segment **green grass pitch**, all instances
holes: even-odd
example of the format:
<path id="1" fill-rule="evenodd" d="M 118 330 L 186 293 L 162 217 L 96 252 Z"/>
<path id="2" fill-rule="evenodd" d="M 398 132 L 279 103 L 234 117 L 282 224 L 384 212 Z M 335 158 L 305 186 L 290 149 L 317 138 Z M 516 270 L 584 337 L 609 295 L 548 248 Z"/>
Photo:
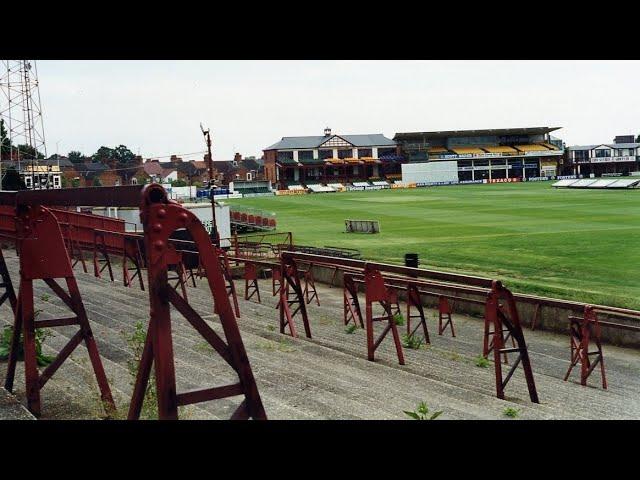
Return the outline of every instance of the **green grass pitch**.
<path id="1" fill-rule="evenodd" d="M 640 309 L 640 190 L 588 190 L 554 189 L 548 181 L 514 184 L 470 185 L 376 191 L 247 198 L 227 201 L 232 205 L 260 208 L 277 214 L 278 231 L 292 231 L 295 243 L 304 245 L 358 248 L 366 259 L 402 264 L 405 253 L 419 253 L 421 266 L 502 279 L 513 291 Z M 381 234 L 346 234 L 344 219 L 379 220 Z"/>

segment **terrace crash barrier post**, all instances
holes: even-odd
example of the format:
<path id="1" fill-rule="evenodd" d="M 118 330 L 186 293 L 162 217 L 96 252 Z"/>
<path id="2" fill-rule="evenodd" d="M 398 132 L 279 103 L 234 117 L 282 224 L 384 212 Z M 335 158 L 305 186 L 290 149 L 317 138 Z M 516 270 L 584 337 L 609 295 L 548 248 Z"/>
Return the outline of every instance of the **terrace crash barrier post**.
<path id="1" fill-rule="evenodd" d="M 106 412 L 111 415 L 116 409 L 93 334 L 86 313 L 59 225 L 55 217 L 49 209 L 38 205 L 23 205 L 17 204 L 16 239 L 20 253 L 20 284 L 17 302 L 5 385 L 5 389 L 11 392 L 13 388 L 21 331 L 23 335 L 26 391 L 28 408 L 36 417 L 41 415 L 40 390 L 81 342 L 85 342 Z M 40 374 L 38 370 L 36 347 L 36 329 L 75 325 L 80 328 L 49 366 Z M 71 317 L 40 320 L 35 320 L 33 280 L 43 280 L 75 315 Z M 67 285 L 68 293 L 55 280 L 64 279 Z"/>
<path id="2" fill-rule="evenodd" d="M 139 214 L 145 230 L 145 249 L 147 253 L 148 277 L 150 304 L 150 322 L 129 411 L 129 419 L 139 418 L 152 365 L 154 365 L 158 398 L 158 413 L 160 419 L 178 419 L 178 406 L 203 402 L 227 397 L 243 395 L 244 399 L 232 415 L 230 419 L 267 419 L 226 288 L 222 264 L 207 232 L 195 215 L 175 202 L 170 202 L 163 188 L 156 184 L 150 184 L 143 190 Z M 177 394 L 171 328 L 170 305 L 171 303 L 238 375 L 238 383 Z M 222 339 L 202 318 L 167 282 L 168 263 L 176 249 L 169 242 L 170 235 L 177 229 L 186 229 L 192 237 L 200 259 L 227 342 Z"/>
<path id="3" fill-rule="evenodd" d="M 598 321 L 597 314 L 593 306 L 587 305 L 584 310 L 584 314 L 582 318 L 578 317 L 569 317 L 570 323 L 570 332 L 571 362 L 563 381 L 567 381 L 574 367 L 580 362 L 580 384 L 586 387 L 588 378 L 598 364 L 600 365 L 602 385 L 602 389 L 607 389 L 607 384 L 601 340 L 600 322 Z M 596 349 L 589 352 L 591 340 L 595 343 Z M 590 359 L 595 356 L 594 360 Z"/>

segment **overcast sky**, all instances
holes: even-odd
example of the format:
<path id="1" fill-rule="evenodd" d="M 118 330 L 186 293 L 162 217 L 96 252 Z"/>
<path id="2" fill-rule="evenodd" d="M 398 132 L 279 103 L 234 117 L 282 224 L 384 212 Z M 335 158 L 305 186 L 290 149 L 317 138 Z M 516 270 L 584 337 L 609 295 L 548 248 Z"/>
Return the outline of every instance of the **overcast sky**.
<path id="1" fill-rule="evenodd" d="M 396 132 L 546 126 L 562 126 L 555 134 L 569 145 L 611 142 L 615 135 L 640 133 L 640 61 L 94 61 L 38 61 L 38 67 L 48 153 L 54 154 L 57 143 L 61 154 L 75 149 L 91 155 L 99 147 L 123 144 L 146 158 L 205 150 L 199 122 L 212 129 L 214 159 L 231 159 L 234 153 L 261 156 L 261 150 L 285 136 L 320 135 L 327 125 L 337 134 L 382 133 L 391 138 Z"/>

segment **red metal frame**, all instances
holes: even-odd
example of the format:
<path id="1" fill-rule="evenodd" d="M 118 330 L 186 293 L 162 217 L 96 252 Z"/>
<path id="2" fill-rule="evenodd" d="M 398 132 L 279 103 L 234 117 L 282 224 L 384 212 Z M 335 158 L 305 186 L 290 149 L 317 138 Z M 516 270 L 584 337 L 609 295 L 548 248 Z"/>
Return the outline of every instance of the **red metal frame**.
<path id="1" fill-rule="evenodd" d="M 438 300 L 438 311 L 439 315 L 438 326 L 438 334 L 442 336 L 448 325 L 451 331 L 452 337 L 456 337 L 455 332 L 452 315 L 452 310 L 449 303 L 447 298 L 444 296 L 440 296 Z M 445 321 L 443 325 L 443 320 Z"/>
<path id="2" fill-rule="evenodd" d="M 251 299 L 254 295 L 258 295 L 257 296 L 258 303 L 261 303 L 258 281 L 257 267 L 254 263 L 250 262 L 245 262 L 244 274 L 245 284 L 245 294 L 244 299 L 247 301 Z"/>
<path id="3" fill-rule="evenodd" d="M 487 296 L 485 312 L 485 325 L 491 325 L 493 329 L 492 349 L 494 354 L 494 365 L 496 381 L 497 398 L 504 399 L 504 390 L 519 364 L 522 363 L 530 398 L 533 403 L 539 403 L 538 397 L 527 348 L 514 299 L 512 293 L 498 281 L 494 281 L 491 289 Z M 517 358 L 505 377 L 502 373 L 502 364 L 500 356 L 510 353 L 518 353 Z M 518 344 L 510 348 L 505 348 L 503 331 L 508 331 L 511 337 Z M 485 347 L 486 349 L 488 336 L 485 335 Z"/>
<path id="4" fill-rule="evenodd" d="M 308 268 L 302 271 L 304 280 L 304 294 L 307 304 L 309 304 L 315 299 L 318 306 L 320 306 L 319 296 L 316 288 L 314 279 L 312 271 L 313 263 L 310 263 Z"/>
<path id="5" fill-rule="evenodd" d="M 161 186 L 153 184 L 145 187 L 140 208 L 142 221 L 145 228 L 145 249 L 147 253 L 148 277 L 150 304 L 150 322 L 129 411 L 129 419 L 135 419 L 139 417 L 152 365 L 154 365 L 158 398 L 158 413 L 160 419 L 178 419 L 178 406 L 241 395 L 245 398 L 232 415 L 231 419 L 267 419 L 225 286 L 224 273 L 220 260 L 207 232 L 194 214 L 176 203 L 168 200 L 166 193 Z M 239 383 L 184 393 L 176 393 L 175 371 L 171 329 L 170 305 L 174 306 L 214 349 L 238 373 Z M 202 265 L 226 339 L 226 343 L 183 298 L 178 295 L 168 283 L 167 277 L 168 263 L 171 259 L 169 237 L 176 229 L 186 228 L 192 237 Z"/>
<path id="6" fill-rule="evenodd" d="M 358 298 L 358 291 L 357 284 L 355 283 L 352 275 L 345 273 L 343 276 L 343 298 L 344 324 L 347 325 L 351 322 L 355 325 L 364 328 L 363 318 Z"/>
<path id="7" fill-rule="evenodd" d="M 366 315 L 365 319 L 367 338 L 367 355 L 369 360 L 375 361 L 375 352 L 388 333 L 392 332 L 394 342 L 399 364 L 404 366 L 405 362 L 402 347 L 396 324 L 391 309 L 390 295 L 380 271 L 367 265 L 365 268 L 365 279 Z M 384 321 L 388 322 L 381 334 L 374 341 L 374 322 L 382 322 Z M 374 316 L 373 311 L 373 306 L 376 302 L 383 308 L 384 312 L 381 316 Z"/>
<path id="8" fill-rule="evenodd" d="M 299 315 L 302 319 L 306 337 L 312 338 L 310 326 L 306 306 L 306 302 L 300 280 L 300 275 L 295 260 L 286 254 L 281 255 L 280 275 L 282 279 L 279 290 L 279 299 L 278 303 L 279 313 L 280 333 L 284 334 L 287 326 L 291 336 L 297 337 L 297 333 L 295 325 L 295 316 Z"/>
<path id="9" fill-rule="evenodd" d="M 40 390 L 81 342 L 85 342 L 107 414 L 111 414 L 116 410 L 94 337 L 87 317 L 61 231 L 56 218 L 50 210 L 41 206 L 18 206 L 16 231 L 20 252 L 20 285 L 15 313 L 13 334 L 5 383 L 5 388 L 11 392 L 13 388 L 20 334 L 23 331 L 25 371 L 25 378 L 28 408 L 36 417 L 41 415 Z M 40 375 L 37 364 L 35 339 L 36 329 L 54 327 L 65 325 L 77 325 L 79 329 L 50 365 Z M 75 315 L 71 317 L 42 320 L 35 320 L 34 309 L 33 280 L 43 280 Z M 61 278 L 66 281 L 68 293 L 55 280 Z"/>
<path id="10" fill-rule="evenodd" d="M 11 308 L 15 316 L 17 304 L 17 298 L 13 286 L 10 275 L 7 268 L 2 249 L 0 249 L 0 276 L 1 280 L 0 287 L 4 289 L 4 293 L 0 297 L 0 306 L 9 300 Z"/>
<path id="11" fill-rule="evenodd" d="M 608 389 L 606 377 L 603 353 L 601 343 L 601 335 L 600 324 L 593 306 L 587 305 L 585 308 L 583 317 L 570 317 L 570 332 L 571 362 L 563 381 L 567 381 L 573 368 L 580 362 L 580 379 L 581 385 L 586 386 L 588 378 L 598 364 L 600 365 L 602 384 L 603 389 Z M 591 339 L 595 343 L 596 351 L 589 351 Z M 595 356 L 595 360 L 591 360 L 591 356 Z"/>
<path id="12" fill-rule="evenodd" d="M 409 282 L 407 286 L 407 317 L 406 321 L 407 329 L 407 335 L 412 336 L 422 325 L 425 343 L 430 344 L 430 339 L 423 307 L 418 287 L 415 283 Z M 411 319 L 419 319 L 418 323 L 412 330 L 411 325 Z M 412 307 L 416 309 L 418 314 L 413 316 L 411 313 Z"/>

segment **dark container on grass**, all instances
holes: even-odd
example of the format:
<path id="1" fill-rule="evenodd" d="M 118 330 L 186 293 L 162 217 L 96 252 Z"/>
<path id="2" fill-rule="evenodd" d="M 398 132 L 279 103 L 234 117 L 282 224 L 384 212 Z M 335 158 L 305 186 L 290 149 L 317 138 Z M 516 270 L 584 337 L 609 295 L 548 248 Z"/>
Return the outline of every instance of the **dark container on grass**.
<path id="1" fill-rule="evenodd" d="M 417 268 L 418 268 L 418 254 L 414 253 L 406 253 L 404 257 L 404 262 L 406 267 Z"/>

